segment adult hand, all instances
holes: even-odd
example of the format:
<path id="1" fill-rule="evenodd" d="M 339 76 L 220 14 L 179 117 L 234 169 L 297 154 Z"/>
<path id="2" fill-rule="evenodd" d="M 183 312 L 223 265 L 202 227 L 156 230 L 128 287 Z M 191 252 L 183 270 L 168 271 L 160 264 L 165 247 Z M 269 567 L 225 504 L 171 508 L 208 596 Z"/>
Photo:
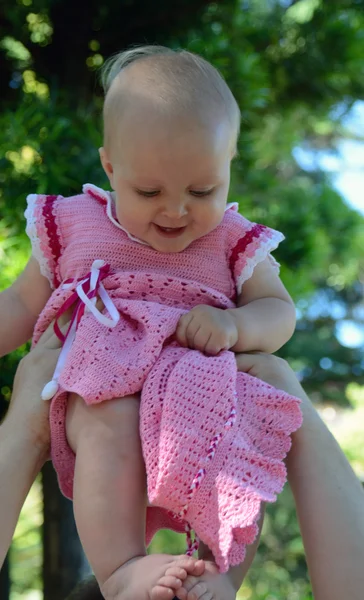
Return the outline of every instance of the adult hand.
<path id="1" fill-rule="evenodd" d="M 50 435 L 48 421 L 49 403 L 41 400 L 41 393 L 44 386 L 52 377 L 60 351 L 60 342 L 53 332 L 52 323 L 39 340 L 36 347 L 24 358 L 20 362 L 15 377 L 12 398 L 8 412 L 0 428 L 0 569 L 5 557 L 13 535 L 22 505 L 35 478 L 42 467 L 49 454 Z"/>
<path id="2" fill-rule="evenodd" d="M 285 360 L 271 354 L 259 353 L 248 353 L 246 354 L 236 354 L 236 361 L 238 370 L 249 374 L 262 380 L 276 388 L 280 389 L 303 400 L 308 400 L 308 399 L 294 372 Z"/>
<path id="3" fill-rule="evenodd" d="M 31 443 L 37 447 L 46 460 L 49 452 L 50 436 L 48 420 L 49 410 L 49 403 L 41 400 L 41 393 L 44 386 L 52 378 L 60 351 L 61 343 L 53 331 L 53 323 L 51 323 L 39 340 L 35 348 L 19 362 L 14 381 L 11 402 L 6 418 L 8 427 L 14 425 L 14 431 L 18 436 L 23 435 Z"/>

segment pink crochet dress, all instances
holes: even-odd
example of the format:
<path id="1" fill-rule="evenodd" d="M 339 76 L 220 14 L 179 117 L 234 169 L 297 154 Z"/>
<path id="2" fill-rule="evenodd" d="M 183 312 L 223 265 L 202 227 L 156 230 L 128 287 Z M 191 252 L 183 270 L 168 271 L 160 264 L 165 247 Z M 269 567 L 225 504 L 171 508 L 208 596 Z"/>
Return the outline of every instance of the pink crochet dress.
<path id="1" fill-rule="evenodd" d="M 59 389 L 51 404 L 52 457 L 63 493 L 71 499 L 75 457 L 67 443 L 65 432 L 67 392 L 76 392 L 90 404 L 141 392 L 140 430 L 148 479 L 148 497 L 152 506 L 148 509 L 146 538 L 148 543 L 158 529 L 167 527 L 180 532 L 187 531 L 191 551 L 195 546 L 190 535 L 191 527 L 213 552 L 222 572 L 244 560 L 246 546 L 255 540 L 261 502 L 273 502 L 284 485 L 287 473 L 283 461 L 290 446 L 290 434 L 301 425 L 301 416 L 298 400 L 246 374 L 237 373 L 234 353 L 227 351 L 213 358 L 181 347 L 173 340 L 179 316 L 200 303 L 223 308 L 233 307 L 236 296 L 259 262 L 265 259 L 283 238 L 282 234 L 263 226 L 252 223 L 239 215 L 235 206 L 228 207 L 222 222 L 214 231 L 194 242 L 182 253 L 164 254 L 133 238 L 117 223 L 110 194 L 92 185 L 84 185 L 82 194 L 72 197 L 33 195 L 28 197 L 27 231 L 42 272 L 49 280 L 54 291 L 39 319 L 34 336 L 35 343 L 81 280 L 88 277 L 94 259 L 101 259 L 111 267 L 101 283 L 121 316 L 115 327 L 107 327 L 86 311 L 80 320 L 74 340 L 59 378 Z"/>

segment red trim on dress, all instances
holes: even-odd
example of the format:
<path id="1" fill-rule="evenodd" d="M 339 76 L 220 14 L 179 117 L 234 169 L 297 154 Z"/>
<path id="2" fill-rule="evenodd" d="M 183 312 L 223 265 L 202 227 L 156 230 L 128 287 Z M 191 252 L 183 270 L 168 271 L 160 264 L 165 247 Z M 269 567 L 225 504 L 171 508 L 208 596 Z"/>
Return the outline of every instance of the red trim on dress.
<path id="1" fill-rule="evenodd" d="M 60 284 L 57 274 L 58 270 L 58 262 L 61 255 L 61 245 L 54 213 L 53 214 L 54 203 L 59 196 L 54 195 L 47 195 L 44 203 L 42 209 L 45 227 L 49 242 L 49 248 L 51 249 L 55 264 L 53 269 L 54 279 L 54 287 L 57 288 Z"/>
<path id="2" fill-rule="evenodd" d="M 232 251 L 229 262 L 231 273 L 235 273 L 234 272 L 235 265 L 240 255 L 244 253 L 249 245 L 254 239 L 258 238 L 266 227 L 259 224 L 255 224 L 243 237 L 239 239 Z"/>
<path id="3" fill-rule="evenodd" d="M 101 204 L 105 206 L 107 205 L 107 201 L 105 197 L 103 195 L 96 193 L 93 189 L 87 188 L 87 193 L 93 197 L 95 199 Z"/>
<path id="4" fill-rule="evenodd" d="M 105 196 L 100 193 L 95 192 L 94 190 L 88 187 L 87 188 L 85 193 L 89 194 L 90 196 L 106 208 L 108 203 L 108 201 L 105 197 Z M 117 217 L 114 203 L 112 203 L 112 205 L 111 209 L 113 218 L 119 223 L 119 221 Z"/>

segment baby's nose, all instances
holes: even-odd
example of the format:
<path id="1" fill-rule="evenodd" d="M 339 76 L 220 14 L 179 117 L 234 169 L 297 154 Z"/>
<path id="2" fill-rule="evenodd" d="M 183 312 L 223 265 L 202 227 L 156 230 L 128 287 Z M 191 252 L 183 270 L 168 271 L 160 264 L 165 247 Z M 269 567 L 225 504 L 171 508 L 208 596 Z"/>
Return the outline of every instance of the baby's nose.
<path id="1" fill-rule="evenodd" d="M 165 206 L 163 211 L 164 215 L 171 219 L 179 219 L 187 214 L 187 208 L 185 204 L 183 203 L 176 202 L 173 202 L 169 203 Z"/>

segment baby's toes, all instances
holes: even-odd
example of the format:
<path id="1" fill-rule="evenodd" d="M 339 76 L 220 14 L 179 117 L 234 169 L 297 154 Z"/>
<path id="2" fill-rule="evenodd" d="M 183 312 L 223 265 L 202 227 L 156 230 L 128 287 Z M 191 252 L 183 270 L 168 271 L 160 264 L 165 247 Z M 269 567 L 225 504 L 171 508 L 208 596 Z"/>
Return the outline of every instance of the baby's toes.
<path id="1" fill-rule="evenodd" d="M 205 571 L 205 561 L 201 559 L 198 559 L 195 563 L 193 570 L 193 575 L 197 577 L 201 576 Z"/>
<path id="2" fill-rule="evenodd" d="M 173 600 L 187 600 L 188 594 L 188 590 L 186 590 L 184 586 L 184 582 L 182 582 L 182 586 L 177 590 L 175 592 L 175 599 Z"/>
<path id="3" fill-rule="evenodd" d="M 189 594 L 192 589 L 199 583 L 200 583 L 200 580 L 196 577 L 189 575 L 186 580 L 182 582 L 182 586 L 176 591 L 176 598 L 179 600 L 186 600 L 189 598 Z"/>
<path id="4" fill-rule="evenodd" d="M 197 559 L 192 557 L 184 556 L 178 558 L 175 562 L 171 564 L 169 568 L 173 568 L 173 566 L 184 569 L 188 575 L 200 576 L 204 573 L 205 569 L 205 562 L 201 559 Z"/>
<path id="5" fill-rule="evenodd" d="M 182 587 L 176 591 L 176 597 L 180 600 L 187 600 L 189 595 L 189 592 L 201 581 L 196 577 L 192 576 L 188 576 L 186 580 L 182 582 Z"/>
<path id="6" fill-rule="evenodd" d="M 175 575 L 170 575 L 166 574 L 158 580 L 157 585 L 157 586 L 161 586 L 167 588 L 169 588 L 175 591 L 179 589 L 182 585 L 182 581 L 180 578 L 173 576 Z"/>
<path id="7" fill-rule="evenodd" d="M 150 600 L 172 600 L 175 596 L 175 590 L 171 587 L 167 587 L 163 585 L 160 585 L 159 582 L 152 588 L 150 595 Z"/>
<path id="8" fill-rule="evenodd" d="M 176 564 L 173 564 L 167 568 L 165 574 L 167 576 L 172 576 L 177 578 L 183 581 L 187 578 L 188 574 L 186 570 Z"/>

